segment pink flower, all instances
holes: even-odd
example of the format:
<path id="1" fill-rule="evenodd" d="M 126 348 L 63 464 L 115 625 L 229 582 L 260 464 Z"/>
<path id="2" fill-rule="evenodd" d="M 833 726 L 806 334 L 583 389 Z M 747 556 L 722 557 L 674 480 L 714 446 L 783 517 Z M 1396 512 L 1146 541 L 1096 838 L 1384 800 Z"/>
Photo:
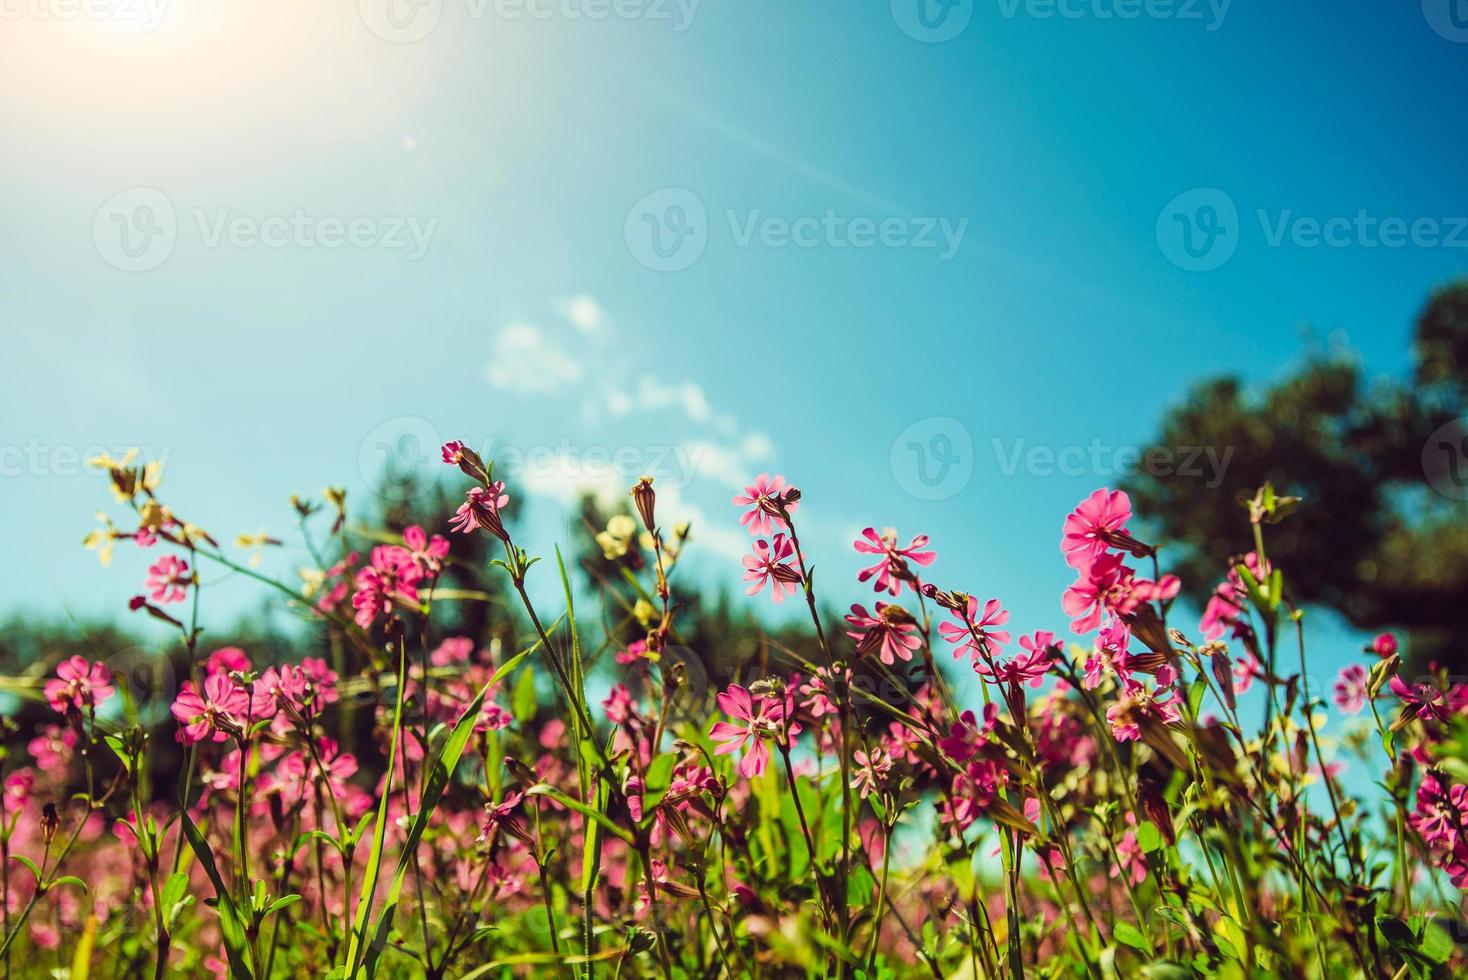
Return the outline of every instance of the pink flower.
<path id="1" fill-rule="evenodd" d="M 1468 786 L 1458 784 L 1449 786 L 1444 775 L 1436 771 L 1428 771 L 1423 777 L 1418 789 L 1416 810 L 1408 817 L 1411 827 L 1418 832 L 1430 847 L 1452 849 L 1460 843 L 1463 835 L 1465 816 L 1468 816 Z"/>
<path id="2" fill-rule="evenodd" d="M 1235 665 L 1233 671 L 1235 678 L 1235 688 L 1237 693 L 1242 694 L 1247 693 L 1256 679 L 1261 679 L 1265 676 L 1263 664 L 1254 653 L 1246 650 Z"/>
<path id="3" fill-rule="evenodd" d="M 1248 592 L 1236 567 L 1230 567 L 1226 579 L 1218 585 L 1207 603 L 1199 628 L 1206 639 L 1216 640 L 1222 637 L 1226 630 L 1231 629 L 1236 637 L 1247 635 L 1250 630 L 1244 610 Z M 1268 563 L 1261 564 L 1257 552 L 1248 552 L 1242 562 L 1256 581 L 1262 582 L 1271 572 Z"/>
<path id="4" fill-rule="evenodd" d="M 761 539 L 753 543 L 754 554 L 744 556 L 743 561 L 745 569 L 743 580 L 754 583 L 747 590 L 747 594 L 754 595 L 761 591 L 768 582 L 772 585 L 772 600 L 780 603 L 787 595 L 795 593 L 803 580 L 801 574 L 787 560 L 795 553 L 793 543 L 782 534 L 775 534 L 772 543 Z"/>
<path id="5" fill-rule="evenodd" d="M 608 697 L 601 702 L 609 721 L 616 725 L 623 725 L 636 716 L 636 707 L 628 689 L 624 684 L 618 683 L 613 686 Z"/>
<path id="6" fill-rule="evenodd" d="M 1113 621 L 1101 630 L 1092 653 L 1085 662 L 1081 686 L 1088 690 L 1096 689 L 1107 670 L 1114 672 L 1120 680 L 1126 681 L 1130 675 L 1128 647 L 1131 633 L 1125 624 L 1119 621 Z"/>
<path id="7" fill-rule="evenodd" d="M 968 763 L 963 774 L 954 778 L 950 800 L 945 801 L 941 818 L 960 832 L 973 824 L 989 807 L 1001 789 L 1006 785 L 1008 774 L 1001 765 L 990 759 L 979 759 Z"/>
<path id="8" fill-rule="evenodd" d="M 865 799 L 873 792 L 878 791 L 892 768 L 892 761 L 889 755 L 880 748 L 874 748 L 870 756 L 865 750 L 856 749 L 852 757 L 856 765 L 852 775 L 852 785 L 859 790 L 861 799 Z"/>
<path id="9" fill-rule="evenodd" d="M 405 529 L 403 533 L 404 544 L 409 553 L 410 558 L 426 578 L 434 578 L 442 571 L 444 560 L 449 555 L 449 541 L 443 537 L 435 534 L 430 538 L 420 526 L 414 525 Z"/>
<path id="10" fill-rule="evenodd" d="M 827 715 L 836 715 L 839 709 L 834 700 L 831 673 L 832 667 L 818 667 L 813 675 L 796 685 L 799 694 L 805 699 L 800 704 L 815 720 Z M 845 674 L 847 683 L 851 682 L 849 669 Z"/>
<path id="11" fill-rule="evenodd" d="M 714 724 L 710 732 L 711 738 L 720 743 L 715 749 L 715 754 L 728 754 L 746 750 L 737 768 L 746 779 L 756 778 L 766 771 L 770 755 L 766 741 L 785 742 L 789 696 L 782 700 L 761 696 L 753 696 L 749 690 L 737 684 L 732 684 L 717 696 L 717 703 L 724 713 L 742 724 L 721 721 Z M 800 726 L 792 721 L 787 724 L 791 741 L 801 731 Z"/>
<path id="12" fill-rule="evenodd" d="M 1031 636 L 1022 636 L 1018 642 L 1024 652 L 1003 663 L 997 663 L 992 671 L 987 663 L 979 662 L 974 665 L 976 672 L 997 684 L 1038 687 L 1050 669 L 1058 646 L 1052 632 L 1038 631 Z"/>
<path id="13" fill-rule="evenodd" d="M 300 669 L 290 664 L 279 667 L 268 667 L 260 676 L 251 689 L 251 705 L 250 712 L 254 719 L 258 720 L 274 716 L 278 710 L 301 712 L 307 698 L 308 684 Z"/>
<path id="14" fill-rule="evenodd" d="M 846 634 L 857 641 L 857 656 L 861 657 L 876 651 L 884 664 L 891 665 L 898 659 L 911 662 L 913 651 L 921 647 L 921 640 L 917 633 L 918 626 L 911 615 L 902 607 L 877 600 L 874 615 L 869 615 L 863 605 L 853 604 L 845 620 L 856 629 Z"/>
<path id="15" fill-rule="evenodd" d="M 880 535 L 871 526 L 862 531 L 862 537 L 852 543 L 857 553 L 882 556 L 875 563 L 858 573 L 858 582 L 864 582 L 875 577 L 874 591 L 886 591 L 893 596 L 898 595 L 904 582 L 918 590 L 917 579 L 910 567 L 909 562 L 925 567 L 931 565 L 936 557 L 936 552 L 922 550 L 930 543 L 927 535 L 916 535 L 905 548 L 898 548 L 896 529 L 885 527 Z"/>
<path id="16" fill-rule="evenodd" d="M 1451 692 L 1445 692 L 1435 684 L 1426 682 L 1411 684 L 1406 683 L 1398 676 L 1394 675 L 1389 682 L 1390 689 L 1402 700 L 1404 713 L 1409 712 L 1418 719 L 1428 721 L 1446 722 L 1451 714 L 1461 709 L 1468 698 L 1468 687 L 1455 686 Z"/>
<path id="17" fill-rule="evenodd" d="M 1177 723 L 1181 717 L 1178 705 L 1174 700 L 1175 690 L 1168 688 L 1164 696 L 1159 699 L 1157 691 L 1148 690 L 1140 681 L 1128 680 L 1123 683 L 1122 694 L 1118 701 L 1107 709 L 1106 716 L 1116 741 L 1120 742 L 1136 740 L 1141 737 L 1141 724 L 1146 723 Z"/>
<path id="18" fill-rule="evenodd" d="M 13 772 L 6 777 L 0 795 L 0 813 L 13 814 L 25 809 L 30 800 L 35 781 L 34 776 L 28 768 Z"/>
<path id="19" fill-rule="evenodd" d="M 1384 632 L 1374 637 L 1370 650 L 1384 659 L 1390 657 L 1398 651 L 1398 644 L 1394 635 L 1389 632 Z"/>
<path id="20" fill-rule="evenodd" d="M 648 647 L 645 639 L 640 639 L 629 644 L 626 649 L 615 654 L 615 661 L 620 665 L 631 664 L 648 658 Z"/>
<path id="21" fill-rule="evenodd" d="M 787 486 L 784 476 L 776 475 L 772 479 L 768 473 L 762 473 L 756 478 L 754 483 L 746 487 L 744 493 L 733 496 L 732 503 L 737 506 L 751 508 L 741 516 L 740 521 L 754 536 L 767 536 L 776 528 L 787 528 L 786 522 L 779 515 L 779 509 L 775 503 L 776 499 L 782 501 L 786 513 L 793 514 L 798 506 L 798 500 L 783 501 L 784 495 L 795 488 Z"/>
<path id="22" fill-rule="evenodd" d="M 1099 556 L 1091 564 L 1080 569 L 1079 577 L 1064 594 L 1062 604 L 1066 613 L 1074 617 L 1070 628 L 1078 634 L 1089 632 L 1100 625 L 1106 613 L 1129 617 L 1142 603 L 1168 600 L 1176 596 L 1180 588 L 1180 580 L 1174 575 L 1165 575 L 1157 582 L 1136 578 L 1134 570 L 1123 564 L 1121 554 L 1107 553 Z"/>
<path id="23" fill-rule="evenodd" d="M 503 526 L 500 511 L 510 502 L 503 481 L 496 481 L 488 487 L 474 487 L 467 491 L 465 503 L 460 506 L 450 522 L 451 530 L 462 533 L 468 533 L 475 528 L 482 528 L 503 541 L 508 541 L 508 536 Z"/>
<path id="24" fill-rule="evenodd" d="M 237 647 L 225 647 L 214 651 L 204 663 L 206 675 L 220 672 L 227 673 L 237 671 L 247 671 L 251 669 L 251 663 L 245 652 Z"/>
<path id="25" fill-rule="evenodd" d="M 190 569 L 186 562 L 173 555 L 165 555 L 149 567 L 145 585 L 154 601 L 165 604 L 184 601 L 186 594 L 186 588 L 191 582 Z"/>
<path id="26" fill-rule="evenodd" d="M 1082 570 L 1113 546 L 1114 536 L 1126 533 L 1126 523 L 1132 516 L 1130 500 L 1125 492 L 1100 488 L 1084 499 L 1064 521 L 1061 549 L 1069 566 Z"/>
<path id="27" fill-rule="evenodd" d="M 206 677 L 202 697 L 194 688 L 192 682 L 186 682 L 171 708 L 174 717 L 183 725 L 182 735 L 185 745 L 207 740 L 217 742 L 224 741 L 230 735 L 243 729 L 245 717 L 250 707 L 250 696 L 226 674 L 218 673 Z"/>
<path id="28" fill-rule="evenodd" d="M 462 441 L 456 440 L 452 440 L 443 444 L 441 448 L 442 459 L 445 464 L 454 465 L 458 465 L 461 459 L 466 445 Z"/>
<path id="29" fill-rule="evenodd" d="M 987 737 L 996 726 L 998 714 L 998 706 L 992 703 L 984 707 L 982 725 L 972 711 L 968 709 L 961 714 L 959 720 L 951 725 L 949 734 L 937 742 L 938 748 L 947 756 L 957 762 L 965 762 L 975 756 L 987 741 Z"/>
<path id="30" fill-rule="evenodd" d="M 1142 849 L 1139 844 L 1134 830 L 1128 829 L 1120 842 L 1116 843 L 1116 853 L 1120 863 L 1113 863 L 1108 874 L 1115 879 L 1125 871 L 1126 876 L 1134 886 L 1141 884 L 1147 876 L 1148 868 Z"/>
<path id="31" fill-rule="evenodd" d="M 73 756 L 77 743 L 77 734 L 74 728 L 49 723 L 39 729 L 40 734 L 28 743 L 27 750 L 41 770 L 52 772 L 58 771 L 69 764 Z"/>
<path id="32" fill-rule="evenodd" d="M 415 563 L 407 549 L 395 546 L 377 546 L 372 551 L 370 564 L 358 572 L 355 581 L 356 591 L 352 598 L 356 623 L 364 629 L 369 629 L 377 617 L 388 612 L 395 603 L 410 606 L 418 604 L 418 585 L 423 581 L 423 573 Z"/>
<path id="33" fill-rule="evenodd" d="M 1364 707 L 1367 693 L 1366 686 L 1368 673 L 1362 665 L 1352 664 L 1342 670 L 1334 687 L 1333 700 L 1344 712 L 1354 715 L 1360 712 Z"/>
<path id="34" fill-rule="evenodd" d="M 44 687 L 44 695 L 52 708 L 61 713 L 73 708 L 78 711 L 95 707 L 112 696 L 114 689 L 110 686 L 111 672 L 100 662 L 89 664 L 83 657 L 75 655 L 59 663 L 56 671 L 57 677 L 47 681 Z"/>
<path id="35" fill-rule="evenodd" d="M 967 652 L 976 666 L 984 656 L 991 658 L 997 656 L 1002 646 L 1011 641 L 1011 634 L 1006 630 L 992 629 L 1008 623 L 1009 611 L 1001 609 L 1000 599 L 989 599 L 979 617 L 977 597 L 969 596 L 964 610 L 951 610 L 952 614 L 962 625 L 945 622 L 939 624 L 940 636 L 955 646 L 953 657 L 957 658 Z"/>

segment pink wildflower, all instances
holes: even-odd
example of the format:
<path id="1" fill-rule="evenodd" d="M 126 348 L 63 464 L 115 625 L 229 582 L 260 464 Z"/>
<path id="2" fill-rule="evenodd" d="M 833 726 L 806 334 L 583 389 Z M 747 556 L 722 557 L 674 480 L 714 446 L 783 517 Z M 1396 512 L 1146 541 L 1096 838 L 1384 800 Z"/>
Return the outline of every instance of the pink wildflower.
<path id="1" fill-rule="evenodd" d="M 1061 547 L 1067 562 L 1073 568 L 1084 569 L 1114 544 L 1115 536 L 1126 533 L 1126 523 L 1132 516 L 1130 500 L 1126 492 L 1102 488 L 1095 491 L 1078 505 L 1074 511 L 1065 519 Z"/>
<path id="2" fill-rule="evenodd" d="M 955 645 L 954 657 L 958 658 L 967 652 L 975 665 L 984 657 L 996 657 L 1003 645 L 1011 641 L 1010 631 L 992 628 L 1007 624 L 1010 613 L 1001 608 L 1000 600 L 994 598 L 987 601 L 980 616 L 977 597 L 969 596 L 964 610 L 952 610 L 952 615 L 959 620 L 959 624 L 944 622 L 939 624 L 939 633 L 948 642 Z"/>
<path id="3" fill-rule="evenodd" d="M 921 640 L 917 633 L 918 627 L 911 614 L 900 606 L 879 601 L 875 605 L 875 615 L 869 614 L 863 605 L 853 604 L 845 620 L 856 629 L 846 634 L 857 642 L 857 656 L 861 657 L 876 651 L 883 664 L 892 665 L 896 660 L 911 661 L 914 651 L 921 646 Z"/>
<path id="4" fill-rule="evenodd" d="M 216 673 L 206 678 L 202 695 L 194 689 L 192 682 L 186 682 L 172 706 L 172 713 L 182 726 L 182 737 L 185 745 L 207 740 L 219 742 L 242 729 L 250 704 L 250 696 L 226 674 Z"/>
<path id="5" fill-rule="evenodd" d="M 154 601 L 164 604 L 184 601 L 186 594 L 186 588 L 192 581 L 188 564 L 174 555 L 165 555 L 149 567 L 145 585 Z"/>
<path id="6" fill-rule="evenodd" d="M 44 687 L 44 694 L 51 707 L 56 711 L 64 713 L 69 709 L 81 710 L 95 707 L 112 696 L 114 689 L 110 685 L 111 673 L 101 662 L 89 664 L 82 656 L 73 656 L 59 663 L 56 671 L 57 677 L 47 681 Z"/>
<path id="7" fill-rule="evenodd" d="M 732 683 L 726 690 L 716 696 L 721 710 L 736 722 L 715 722 L 710 733 L 711 738 L 720 743 L 715 749 L 715 754 L 730 754 L 742 750 L 746 752 L 737 767 L 745 778 L 752 779 L 762 775 L 768 766 L 770 754 L 766 741 L 784 742 L 787 729 L 788 697 L 781 699 L 752 695 L 748 689 Z M 800 725 L 788 721 L 788 733 L 791 739 L 800 732 Z"/>
<path id="8" fill-rule="evenodd" d="M 1342 670 L 1334 687 L 1333 698 L 1335 704 L 1348 714 L 1357 714 L 1362 710 L 1366 702 L 1368 673 L 1364 667 L 1358 664 L 1352 664 Z"/>
<path id="9" fill-rule="evenodd" d="M 795 488 L 787 486 L 784 476 L 775 475 L 772 479 L 768 473 L 761 473 L 752 485 L 747 486 L 742 494 L 735 495 L 732 499 L 733 505 L 751 508 L 740 517 L 740 523 L 756 536 L 770 535 L 775 528 L 783 529 L 787 527 L 786 522 L 779 515 L 779 510 L 774 501 L 781 501 L 787 513 L 793 514 L 798 506 L 798 499 L 785 501 L 785 496 Z"/>
<path id="10" fill-rule="evenodd" d="M 874 528 L 868 527 L 861 532 L 862 536 L 852 544 L 857 553 L 880 556 L 874 564 L 862 570 L 858 575 L 858 581 L 863 583 L 875 577 L 874 591 L 885 591 L 894 596 L 898 595 L 904 582 L 918 590 L 918 581 L 909 563 L 925 567 L 931 565 L 937 556 L 935 551 L 925 550 L 930 540 L 927 535 L 917 535 L 904 547 L 898 547 L 896 529 L 886 527 L 879 535 Z"/>
<path id="11" fill-rule="evenodd" d="M 795 552 L 793 544 L 782 534 L 775 534 L 771 543 L 761 539 L 753 543 L 754 554 L 744 556 L 743 561 L 745 569 L 744 580 L 753 583 L 747 590 L 747 594 L 754 595 L 761 591 L 768 582 L 772 585 L 772 601 L 781 602 L 788 595 L 795 593 L 803 580 L 801 574 L 788 560 Z"/>

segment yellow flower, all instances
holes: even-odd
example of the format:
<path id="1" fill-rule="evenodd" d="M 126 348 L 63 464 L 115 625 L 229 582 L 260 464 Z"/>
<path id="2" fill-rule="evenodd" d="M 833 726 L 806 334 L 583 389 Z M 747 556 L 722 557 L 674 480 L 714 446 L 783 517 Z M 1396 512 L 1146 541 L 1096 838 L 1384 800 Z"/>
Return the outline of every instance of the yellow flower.
<path id="1" fill-rule="evenodd" d="M 634 606 L 633 610 L 633 614 L 640 623 L 645 626 L 650 622 L 656 613 L 656 611 L 650 603 L 643 599 L 639 599 Z"/>
<path id="2" fill-rule="evenodd" d="M 113 470 L 126 468 L 137 454 L 138 449 L 132 448 L 127 451 L 121 460 L 114 459 L 110 454 L 103 452 L 87 460 L 87 465 L 94 468 L 105 470 Z"/>
<path id="3" fill-rule="evenodd" d="M 249 559 L 249 565 L 253 568 L 259 566 L 261 560 L 263 548 L 267 545 L 280 543 L 268 535 L 266 531 L 262 530 L 254 534 L 248 534 L 244 533 L 238 534 L 235 540 L 235 547 L 243 549 L 253 549 Z"/>
<path id="4" fill-rule="evenodd" d="M 610 518 L 606 530 L 598 533 L 595 537 L 607 560 L 616 560 L 626 555 L 630 547 L 632 538 L 636 530 L 636 523 L 630 516 L 618 514 Z"/>
<path id="5" fill-rule="evenodd" d="M 89 550 L 96 550 L 100 564 L 105 568 L 109 565 L 113 554 L 115 538 L 115 529 L 107 515 L 99 512 L 96 516 L 103 523 L 104 527 L 90 531 L 84 538 L 83 545 Z"/>

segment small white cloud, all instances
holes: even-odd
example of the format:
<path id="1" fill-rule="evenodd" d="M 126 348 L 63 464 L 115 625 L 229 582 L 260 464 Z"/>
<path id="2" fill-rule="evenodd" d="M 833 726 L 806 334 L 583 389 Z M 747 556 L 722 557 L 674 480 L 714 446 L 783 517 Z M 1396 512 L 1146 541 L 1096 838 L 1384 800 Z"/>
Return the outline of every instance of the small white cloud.
<path id="1" fill-rule="evenodd" d="M 748 473 L 737 452 L 706 440 L 696 440 L 683 446 L 679 457 L 686 460 L 693 476 L 706 477 L 735 488 L 742 488 L 748 484 Z"/>
<path id="2" fill-rule="evenodd" d="M 556 305 L 558 311 L 574 326 L 582 332 L 588 334 L 596 332 L 603 326 L 604 319 L 603 312 L 595 300 L 585 294 L 558 301 Z"/>
<path id="3" fill-rule="evenodd" d="M 609 460 L 586 460 L 573 451 L 564 450 L 554 454 L 528 459 L 511 474 L 513 481 L 531 494 L 553 500 L 564 506 L 571 506 L 586 492 L 591 492 L 603 506 L 611 506 L 627 493 L 627 480 Z"/>
<path id="4" fill-rule="evenodd" d="M 752 432 L 745 437 L 741 446 L 741 451 L 745 458 L 751 460 L 758 460 L 768 457 L 773 451 L 773 444 L 770 438 L 764 432 Z"/>
<path id="5" fill-rule="evenodd" d="M 631 395 L 620 389 L 613 388 L 607 391 L 605 398 L 607 411 L 614 416 L 624 416 L 631 412 L 634 404 Z"/>
<path id="6" fill-rule="evenodd" d="M 551 394 L 563 389 L 564 385 L 579 381 L 584 371 L 582 364 L 567 352 L 547 342 L 537 327 L 527 324 L 511 324 L 502 330 L 496 339 L 491 358 L 486 367 L 486 375 L 495 388 L 529 394 Z"/>
<path id="7" fill-rule="evenodd" d="M 637 405 L 642 409 L 652 411 L 678 406 L 692 421 L 705 422 L 711 417 L 711 409 L 703 389 L 695 383 L 667 384 L 650 375 L 644 375 L 640 380 L 637 395 Z"/>

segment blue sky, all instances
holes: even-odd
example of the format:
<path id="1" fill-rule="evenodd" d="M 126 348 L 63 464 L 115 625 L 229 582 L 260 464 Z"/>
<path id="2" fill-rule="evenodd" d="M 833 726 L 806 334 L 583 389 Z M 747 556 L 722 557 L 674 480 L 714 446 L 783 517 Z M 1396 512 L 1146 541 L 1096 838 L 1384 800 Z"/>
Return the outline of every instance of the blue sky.
<path id="1" fill-rule="evenodd" d="M 90 447 L 139 447 L 168 459 L 167 499 L 217 534 L 291 528 L 286 496 L 338 482 L 369 495 L 384 443 L 454 437 L 512 447 L 528 462 L 515 489 L 545 551 L 565 529 L 561 503 L 581 477 L 620 490 L 646 468 L 658 475 L 663 515 L 694 518 L 707 581 L 736 587 L 740 537 L 728 499 L 738 478 L 771 469 L 802 485 L 808 541 L 833 590 L 860 566 L 848 543 L 865 523 L 933 535 L 941 583 L 1005 599 L 1020 629 L 1063 627 L 1058 598 L 1070 577 L 1056 547 L 1062 515 L 1094 487 L 1115 481 L 1115 450 L 1143 443 L 1194 378 L 1228 371 L 1262 382 L 1299 363 L 1301 325 L 1348 340 L 1371 372 L 1401 373 L 1411 322 L 1429 290 L 1465 272 L 1464 140 L 1452 109 L 1468 75 L 1468 39 L 1436 4 L 1288 5 L 964 0 L 930 34 L 917 26 L 916 3 L 623 0 L 621 17 L 588 0 L 507 1 L 442 0 L 388 21 L 383 0 L 313 4 L 120 1 L 112 19 L 67 16 L 64 4 L 34 0 L 0 32 L 0 105 L 6 383 L 0 393 L 10 560 L 3 571 L 6 608 L 112 616 L 141 581 L 142 561 L 126 553 L 106 572 L 78 544 L 107 495 L 73 460 Z M 1344 662 L 1360 639 L 1325 623 L 1314 647 L 1322 676 Z M 1083 449 L 1086 461 L 1053 473 L 1042 455 Z M 1313 244 L 1309 222 L 1334 220 L 1337 244 Z M 1388 218 L 1414 228 L 1407 242 L 1383 242 Z M 1177 235 L 1191 223 L 1203 256 L 1189 260 Z M 246 594 L 226 589 L 216 612 L 246 609 Z M 300 558 L 293 548 L 266 561 L 287 576 Z M 910 442 L 928 452 L 929 486 Z M 832 602 L 871 597 L 853 584 Z"/>

